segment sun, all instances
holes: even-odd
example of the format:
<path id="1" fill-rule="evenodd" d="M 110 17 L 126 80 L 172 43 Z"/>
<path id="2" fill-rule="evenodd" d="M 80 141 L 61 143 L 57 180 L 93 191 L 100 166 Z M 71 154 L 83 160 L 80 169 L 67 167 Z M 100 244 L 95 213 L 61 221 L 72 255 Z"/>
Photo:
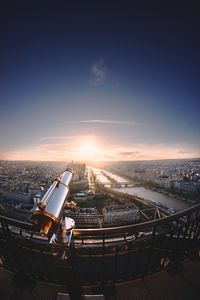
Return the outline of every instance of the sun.
<path id="1" fill-rule="evenodd" d="M 80 150 L 80 155 L 82 159 L 86 159 L 88 160 L 95 159 L 97 155 L 97 149 L 95 145 L 91 142 L 84 142 L 80 147 L 79 152 Z"/>

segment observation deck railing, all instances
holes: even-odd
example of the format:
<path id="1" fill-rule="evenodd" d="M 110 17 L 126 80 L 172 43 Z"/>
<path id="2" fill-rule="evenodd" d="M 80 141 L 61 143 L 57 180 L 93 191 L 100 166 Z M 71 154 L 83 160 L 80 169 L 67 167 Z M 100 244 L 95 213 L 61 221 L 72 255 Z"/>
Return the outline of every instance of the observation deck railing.
<path id="1" fill-rule="evenodd" d="M 73 270 L 80 279 L 82 285 L 89 285 L 123 282 L 132 279 L 141 278 L 153 273 L 158 272 L 175 264 L 190 256 L 199 256 L 200 248 L 200 204 L 188 209 L 160 219 L 143 223 L 109 228 L 93 228 L 89 229 L 77 228 L 73 231 L 73 241 L 67 261 L 61 261 L 59 257 L 52 254 L 48 238 L 41 237 L 34 226 L 32 224 L 26 223 L 0 216 L 0 266 L 5 269 L 26 275 L 36 279 L 62 283 L 69 281 Z M 60 245 L 60 251 L 65 246 Z"/>

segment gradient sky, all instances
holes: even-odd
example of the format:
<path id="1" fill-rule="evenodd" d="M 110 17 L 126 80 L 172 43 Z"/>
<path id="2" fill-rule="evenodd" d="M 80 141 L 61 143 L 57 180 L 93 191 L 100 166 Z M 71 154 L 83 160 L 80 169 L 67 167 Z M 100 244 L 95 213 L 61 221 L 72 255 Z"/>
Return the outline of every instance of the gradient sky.
<path id="1" fill-rule="evenodd" d="M 61 160 L 129 160 L 200 157 L 200 8 L 197 2 L 187 1 L 188 5 L 182 1 L 159 1 L 155 3 L 151 1 L 126 1 L 46 1 L 16 1 L 7 1 L 7 4 L 1 5 L 0 16 L 2 32 L 1 36 L 0 75 L 0 159 Z"/>

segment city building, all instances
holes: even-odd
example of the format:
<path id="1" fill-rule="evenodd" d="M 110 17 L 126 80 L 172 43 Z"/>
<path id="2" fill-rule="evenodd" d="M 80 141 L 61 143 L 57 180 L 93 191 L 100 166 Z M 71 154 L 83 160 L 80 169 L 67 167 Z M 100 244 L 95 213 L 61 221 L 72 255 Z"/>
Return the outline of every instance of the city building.
<path id="1" fill-rule="evenodd" d="M 135 223 L 139 221 L 139 212 L 138 208 L 134 207 L 136 206 L 132 204 L 126 204 L 128 205 L 124 205 L 108 206 L 104 207 L 103 210 L 104 223 L 107 224 L 117 225 L 124 224 L 130 224 Z"/>

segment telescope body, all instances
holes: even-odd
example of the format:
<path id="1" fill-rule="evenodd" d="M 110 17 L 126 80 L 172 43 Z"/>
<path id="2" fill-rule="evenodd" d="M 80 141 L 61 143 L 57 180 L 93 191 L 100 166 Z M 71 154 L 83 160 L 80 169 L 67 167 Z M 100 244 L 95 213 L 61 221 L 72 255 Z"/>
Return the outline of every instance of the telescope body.
<path id="1" fill-rule="evenodd" d="M 46 235 L 54 228 L 58 227 L 60 223 L 66 203 L 66 199 L 69 191 L 69 185 L 72 178 L 72 173 L 70 170 L 66 170 L 60 177 L 56 178 L 42 199 L 38 204 L 37 209 L 33 213 L 32 217 L 34 222 L 40 226 L 40 232 L 42 235 Z"/>

